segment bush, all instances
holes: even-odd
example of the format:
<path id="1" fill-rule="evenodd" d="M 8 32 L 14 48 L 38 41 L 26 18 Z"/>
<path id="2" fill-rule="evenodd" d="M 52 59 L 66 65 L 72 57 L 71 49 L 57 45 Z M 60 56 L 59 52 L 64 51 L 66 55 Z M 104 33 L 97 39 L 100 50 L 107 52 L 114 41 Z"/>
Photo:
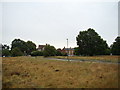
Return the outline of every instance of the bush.
<path id="1" fill-rule="evenodd" d="M 54 56 L 56 55 L 56 50 L 54 46 L 46 45 L 44 51 L 43 55 L 45 56 L 43 57 Z"/>
<path id="2" fill-rule="evenodd" d="M 43 52 L 41 51 L 33 51 L 32 53 L 31 51 L 31 56 L 43 56 Z"/>
<path id="3" fill-rule="evenodd" d="M 62 56 L 68 56 L 67 53 L 62 53 Z"/>
<path id="4" fill-rule="evenodd" d="M 23 56 L 23 54 L 21 50 L 19 48 L 15 47 L 16 48 L 13 48 L 11 52 L 11 56 L 15 57 L 16 56 Z"/>
<path id="5" fill-rule="evenodd" d="M 57 50 L 56 52 L 56 56 L 62 56 L 62 53 L 61 52 Z"/>

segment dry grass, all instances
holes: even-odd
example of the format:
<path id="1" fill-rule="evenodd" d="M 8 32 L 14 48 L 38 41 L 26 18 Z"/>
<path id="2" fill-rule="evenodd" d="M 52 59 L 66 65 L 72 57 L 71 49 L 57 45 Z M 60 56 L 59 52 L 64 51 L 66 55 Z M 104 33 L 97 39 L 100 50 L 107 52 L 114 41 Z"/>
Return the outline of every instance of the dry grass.
<path id="1" fill-rule="evenodd" d="M 37 58 L 29 57 L 4 57 L 3 60 L 3 88 L 89 88 L 117 88 L 118 86 L 118 65 L 116 64 L 105 64 L 101 63 L 83 62 L 70 62 L 62 61 L 48 60 L 42 57 L 35 57 Z"/>
<path id="2" fill-rule="evenodd" d="M 118 62 L 118 61 L 120 57 L 120 56 L 113 56 L 107 55 L 109 56 L 69 56 L 68 58 L 71 59 L 76 59 L 89 60 L 100 60 L 114 62 Z M 61 59 L 65 59 L 68 57 L 66 56 L 54 56 L 56 57 L 52 57 L 55 58 Z"/>

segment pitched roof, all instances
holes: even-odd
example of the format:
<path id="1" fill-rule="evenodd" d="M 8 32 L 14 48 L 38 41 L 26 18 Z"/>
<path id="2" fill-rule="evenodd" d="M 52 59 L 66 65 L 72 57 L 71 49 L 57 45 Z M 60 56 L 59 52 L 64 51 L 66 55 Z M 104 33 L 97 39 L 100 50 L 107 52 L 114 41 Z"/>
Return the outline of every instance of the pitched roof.
<path id="1" fill-rule="evenodd" d="M 40 49 L 46 46 L 47 45 L 39 45 L 38 48 Z"/>

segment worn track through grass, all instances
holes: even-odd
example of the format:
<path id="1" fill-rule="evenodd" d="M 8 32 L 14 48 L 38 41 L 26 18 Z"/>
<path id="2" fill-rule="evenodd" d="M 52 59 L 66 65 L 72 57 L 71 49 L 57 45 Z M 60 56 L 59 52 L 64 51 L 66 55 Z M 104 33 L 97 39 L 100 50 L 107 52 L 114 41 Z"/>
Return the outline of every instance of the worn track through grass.
<path id="1" fill-rule="evenodd" d="M 85 60 L 98 60 L 111 62 L 120 62 L 119 60 L 120 58 L 120 56 L 113 56 L 107 55 L 109 56 L 103 55 L 104 56 L 100 55 L 102 56 L 69 56 L 68 58 L 71 59 L 76 59 L 80 60 L 78 59 Z M 67 59 L 67 57 L 68 56 L 53 56 L 55 57 L 51 57 L 54 58 L 63 59 Z"/>
<path id="2" fill-rule="evenodd" d="M 31 57 L 4 57 L 3 60 L 3 88 L 44 88 L 117 88 L 118 86 L 118 65 L 116 64 L 105 64 L 101 63 L 83 62 L 66 62 L 62 61 L 48 60 L 42 57 L 35 57 L 37 58 Z"/>

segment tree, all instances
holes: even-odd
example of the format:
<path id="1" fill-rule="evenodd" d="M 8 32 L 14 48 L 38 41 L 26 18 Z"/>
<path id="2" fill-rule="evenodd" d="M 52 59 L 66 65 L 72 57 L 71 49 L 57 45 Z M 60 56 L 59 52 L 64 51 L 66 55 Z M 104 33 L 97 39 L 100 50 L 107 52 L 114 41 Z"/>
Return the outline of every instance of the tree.
<path id="1" fill-rule="evenodd" d="M 106 41 L 103 40 L 98 34 L 99 33 L 96 33 L 94 29 L 89 28 L 87 31 L 80 31 L 78 36 L 76 37 L 77 43 L 78 47 L 79 45 L 79 51 L 80 49 L 79 54 L 87 56 L 86 55 L 94 56 L 92 55 L 102 55 L 106 54 L 106 50 L 108 49 L 108 45 L 107 45 Z"/>
<path id="2" fill-rule="evenodd" d="M 31 51 L 31 56 L 43 56 L 43 52 L 41 51 L 33 51 L 32 53 Z"/>
<path id="3" fill-rule="evenodd" d="M 9 51 L 9 46 L 5 44 L 6 45 L 2 45 L 2 50 L 8 49 Z"/>
<path id="4" fill-rule="evenodd" d="M 80 48 L 79 47 L 75 47 L 74 50 L 74 55 L 80 55 Z"/>
<path id="5" fill-rule="evenodd" d="M 36 50 L 36 46 L 35 43 L 31 42 L 33 41 L 28 41 L 26 42 L 22 40 L 18 39 L 15 39 L 13 40 L 11 45 L 12 45 L 11 49 L 15 48 L 15 47 L 19 48 L 22 52 L 23 53 L 25 54 L 23 55 L 29 55 L 31 52 Z"/>
<path id="6" fill-rule="evenodd" d="M 56 56 L 62 56 L 63 55 L 58 49 L 56 52 Z"/>
<path id="7" fill-rule="evenodd" d="M 27 43 L 25 41 L 18 39 L 14 39 L 12 42 L 11 47 L 12 45 L 11 49 L 15 48 L 15 47 L 19 48 L 22 53 L 24 53 L 28 51 Z"/>
<path id="8" fill-rule="evenodd" d="M 2 44 L 0 44 L 0 58 L 2 55 Z"/>
<path id="9" fill-rule="evenodd" d="M 36 50 L 36 44 L 31 41 L 27 41 L 26 44 L 27 42 L 27 48 L 28 48 L 27 52 L 28 56 L 31 52 Z"/>
<path id="10" fill-rule="evenodd" d="M 3 51 L 2 49 L 2 57 L 5 56 L 6 57 L 10 56 L 10 51 L 8 49 L 4 49 Z"/>
<path id="11" fill-rule="evenodd" d="M 115 39 L 115 43 L 114 41 L 113 44 L 111 46 L 111 53 L 114 55 L 120 55 L 120 36 L 119 36 Z"/>
<path id="12" fill-rule="evenodd" d="M 2 45 L 2 57 L 5 56 L 6 57 L 10 56 L 10 53 L 9 46 L 5 44 L 6 45 Z"/>
<path id="13" fill-rule="evenodd" d="M 11 56 L 15 57 L 16 56 L 23 56 L 23 52 L 17 47 L 16 47 L 12 49 L 11 52 Z"/>
<path id="14" fill-rule="evenodd" d="M 54 56 L 56 55 L 56 50 L 54 46 L 51 46 L 47 44 L 44 49 L 43 55 L 45 56 L 43 57 Z"/>

